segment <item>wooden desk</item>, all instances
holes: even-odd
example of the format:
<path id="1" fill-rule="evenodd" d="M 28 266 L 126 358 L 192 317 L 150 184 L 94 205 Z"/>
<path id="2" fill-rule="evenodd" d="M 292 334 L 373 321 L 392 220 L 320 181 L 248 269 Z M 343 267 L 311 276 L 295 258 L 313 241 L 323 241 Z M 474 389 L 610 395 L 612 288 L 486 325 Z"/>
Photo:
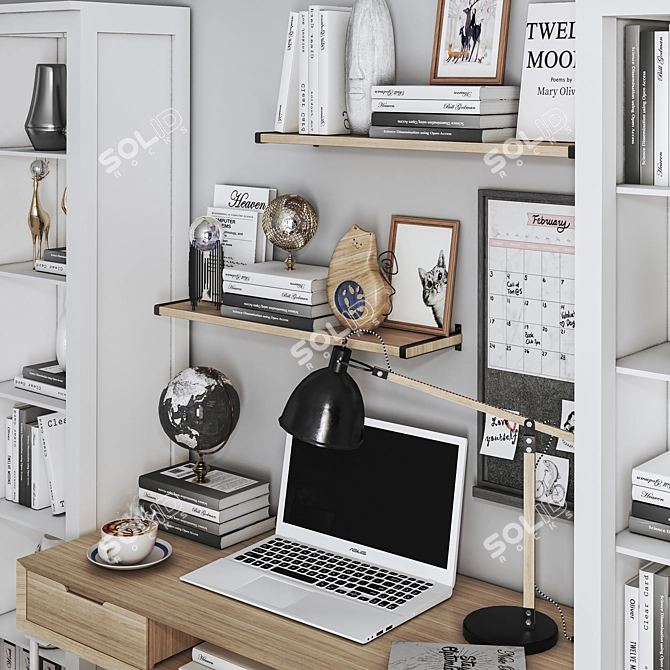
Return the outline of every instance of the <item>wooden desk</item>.
<path id="1" fill-rule="evenodd" d="M 460 576 L 451 599 L 368 644 L 361 645 L 184 583 L 178 577 L 242 548 L 244 543 L 221 552 L 175 536 L 168 537 L 175 551 L 169 560 L 154 568 L 129 572 L 116 572 L 96 567 L 86 559 L 86 550 L 99 539 L 96 533 L 21 559 L 17 565 L 17 627 L 110 670 L 133 670 L 155 666 L 160 670 L 176 670 L 191 658 L 187 648 L 202 639 L 279 670 L 386 670 L 392 641 L 464 642 L 461 631 L 463 617 L 476 608 L 492 605 L 521 605 L 521 594 Z M 561 636 L 558 646 L 549 652 L 528 658 L 528 670 L 573 670 L 573 647 Z M 138 660 L 128 657 L 128 650 L 146 638 L 151 649 Z M 561 623 L 553 605 L 542 602 L 538 607 Z M 565 611 L 572 631 L 572 610 Z M 161 663 L 156 662 L 172 654 L 178 654 Z M 53 601 L 47 596 L 55 593 Z"/>

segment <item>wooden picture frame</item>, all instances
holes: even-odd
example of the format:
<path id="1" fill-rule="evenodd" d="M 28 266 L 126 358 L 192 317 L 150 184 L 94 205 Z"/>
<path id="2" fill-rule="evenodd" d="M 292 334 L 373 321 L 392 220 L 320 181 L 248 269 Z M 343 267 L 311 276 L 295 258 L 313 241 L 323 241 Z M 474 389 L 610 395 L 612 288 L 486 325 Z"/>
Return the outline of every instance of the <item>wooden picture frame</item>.
<path id="1" fill-rule="evenodd" d="M 433 49 L 430 84 L 499 85 L 503 83 L 505 67 L 511 0 L 438 0 L 438 5 Z M 477 24 L 477 12 L 484 10 L 484 18 Z M 479 29 L 479 41 L 471 34 Z M 486 41 L 482 56 L 482 39 Z M 461 11 L 466 15 L 460 18 Z M 474 27 L 470 28 L 472 22 Z"/>
<path id="2" fill-rule="evenodd" d="M 450 331 L 454 291 L 460 221 L 444 220 L 393 215 L 390 229 L 389 248 L 395 255 L 397 262 L 397 273 L 390 277 L 394 292 L 392 299 L 393 308 L 384 325 L 388 327 L 416 332 L 448 336 Z M 444 281 L 444 294 L 440 300 L 441 290 L 434 287 Z M 445 278 L 441 273 L 447 273 Z"/>

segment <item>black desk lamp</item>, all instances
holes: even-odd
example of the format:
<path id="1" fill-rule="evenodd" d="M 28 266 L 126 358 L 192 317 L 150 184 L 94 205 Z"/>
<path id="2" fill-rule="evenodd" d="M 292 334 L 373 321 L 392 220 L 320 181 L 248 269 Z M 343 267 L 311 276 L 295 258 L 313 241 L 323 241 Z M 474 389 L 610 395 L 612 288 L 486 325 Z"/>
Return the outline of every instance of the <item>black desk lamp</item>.
<path id="1" fill-rule="evenodd" d="M 535 521 L 535 430 L 572 442 L 575 434 L 509 412 L 395 373 L 389 369 L 376 368 L 352 359 L 345 340 L 342 346 L 335 348 L 328 368 L 315 371 L 305 378 L 293 392 L 278 422 L 284 430 L 301 441 L 318 447 L 339 450 L 351 450 L 359 447 L 363 439 L 365 412 L 363 398 L 358 386 L 348 373 L 348 368 L 360 369 L 377 377 L 516 423 L 523 422 L 524 478 L 524 582 L 522 607 L 489 607 L 473 612 L 464 619 L 463 632 L 465 639 L 472 644 L 485 644 L 524 647 L 527 655 L 542 652 L 554 647 L 558 640 L 558 628 L 553 619 L 535 610 L 535 537 L 532 531 Z"/>

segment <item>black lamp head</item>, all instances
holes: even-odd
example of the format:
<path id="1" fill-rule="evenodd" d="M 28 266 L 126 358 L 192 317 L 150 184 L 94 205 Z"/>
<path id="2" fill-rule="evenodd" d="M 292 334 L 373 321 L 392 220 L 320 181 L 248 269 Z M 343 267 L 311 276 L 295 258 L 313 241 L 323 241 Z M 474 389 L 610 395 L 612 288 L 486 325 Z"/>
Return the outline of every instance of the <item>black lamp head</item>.
<path id="1" fill-rule="evenodd" d="M 301 441 L 319 447 L 338 450 L 355 450 L 362 444 L 365 415 L 364 401 L 358 386 L 348 373 L 347 369 L 351 355 L 350 350 L 344 347 L 334 349 L 329 367 L 312 372 L 296 387 L 288 401 L 279 422 L 285 431 Z"/>

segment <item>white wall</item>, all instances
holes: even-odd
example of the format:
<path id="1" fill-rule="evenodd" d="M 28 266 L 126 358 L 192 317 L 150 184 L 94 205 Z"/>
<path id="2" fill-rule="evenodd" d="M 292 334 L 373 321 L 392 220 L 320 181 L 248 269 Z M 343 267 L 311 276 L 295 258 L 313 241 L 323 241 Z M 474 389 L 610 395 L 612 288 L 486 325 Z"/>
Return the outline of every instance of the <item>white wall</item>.
<path id="1" fill-rule="evenodd" d="M 505 178 L 493 175 L 480 156 L 254 145 L 254 132 L 272 129 L 281 68 L 282 49 L 288 12 L 307 8 L 308 0 L 141 0 L 141 4 L 189 5 L 192 9 L 192 218 L 203 214 L 211 203 L 214 182 L 278 187 L 280 192 L 301 193 L 316 206 L 321 221 L 315 238 L 298 258 L 304 262 L 326 265 L 338 240 L 353 222 L 376 232 L 381 246 L 385 244 L 392 214 L 455 219 L 462 221 L 453 323 L 462 323 L 465 341 L 462 352 L 437 353 L 414 361 L 392 362 L 398 372 L 474 397 L 477 391 L 477 189 L 486 188 L 562 193 L 574 193 L 574 167 L 568 160 L 527 159 L 522 166 L 511 165 Z M 192 364 L 216 366 L 232 378 L 242 397 L 242 418 L 222 458 L 230 465 L 272 479 L 276 501 L 284 435 L 276 422 L 290 393 L 306 372 L 289 353 L 293 341 L 196 324 L 192 329 Z M 459 572 L 520 590 L 522 582 L 521 553 L 509 546 L 505 564 L 491 558 L 482 542 L 519 518 L 519 511 L 472 498 L 470 490 L 476 479 L 476 414 L 355 373 L 362 389 L 370 415 L 467 436 L 471 444 Z M 396 27 L 398 83 L 428 83 L 437 0 L 387 0 Z M 555 528 L 542 528 L 538 545 L 538 586 L 563 603 L 572 604 L 573 526 L 557 521 Z M 512 2 L 506 84 L 519 84 L 527 0 Z M 362 354 L 362 358 L 379 365 L 381 358 Z"/>

